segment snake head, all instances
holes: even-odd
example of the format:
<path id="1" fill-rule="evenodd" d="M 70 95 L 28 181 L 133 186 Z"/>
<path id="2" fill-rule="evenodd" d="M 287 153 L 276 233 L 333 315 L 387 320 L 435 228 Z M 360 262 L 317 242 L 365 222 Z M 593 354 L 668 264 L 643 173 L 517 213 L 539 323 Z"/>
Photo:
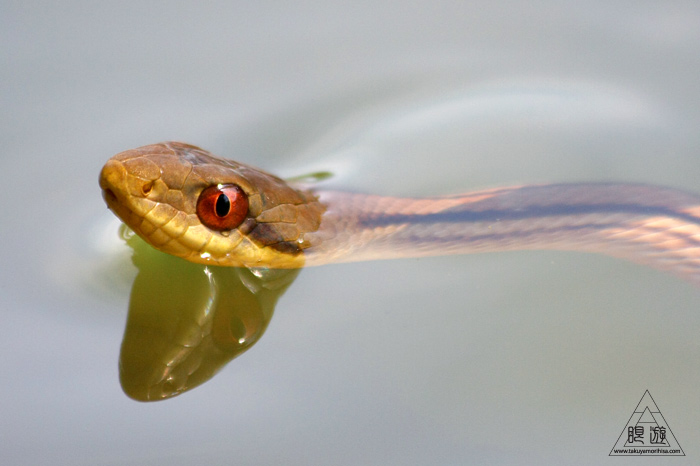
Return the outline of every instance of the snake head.
<path id="1" fill-rule="evenodd" d="M 158 249 L 196 263 L 231 266 L 283 268 L 296 268 L 304 265 L 303 250 L 311 246 L 306 235 L 318 229 L 325 208 L 311 192 L 296 189 L 277 177 L 247 165 L 216 157 L 197 147 L 179 142 L 168 142 L 141 147 L 117 154 L 106 163 L 100 174 L 100 184 L 106 204 L 121 220 L 147 242 Z"/>

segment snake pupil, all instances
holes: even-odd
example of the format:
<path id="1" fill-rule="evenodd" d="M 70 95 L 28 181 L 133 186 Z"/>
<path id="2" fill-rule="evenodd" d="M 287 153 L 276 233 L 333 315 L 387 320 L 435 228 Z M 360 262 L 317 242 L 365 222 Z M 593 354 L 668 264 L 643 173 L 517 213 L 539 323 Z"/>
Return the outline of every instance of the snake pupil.
<path id="1" fill-rule="evenodd" d="M 220 217 L 225 217 L 230 212 L 231 206 L 230 200 L 226 194 L 222 192 L 218 197 L 216 202 L 215 207 L 216 214 Z"/>

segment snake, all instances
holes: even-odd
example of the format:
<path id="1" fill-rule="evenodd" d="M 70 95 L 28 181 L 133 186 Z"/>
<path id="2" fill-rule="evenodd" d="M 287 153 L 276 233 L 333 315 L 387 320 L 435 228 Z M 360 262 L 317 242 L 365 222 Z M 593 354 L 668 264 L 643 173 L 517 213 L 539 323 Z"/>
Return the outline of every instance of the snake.
<path id="1" fill-rule="evenodd" d="M 634 183 L 564 183 L 503 187 L 452 195 L 423 198 L 395 197 L 315 188 L 312 184 L 285 180 L 250 165 L 218 157 L 198 147 L 180 142 L 166 142 L 124 151 L 110 158 L 100 172 L 99 183 L 107 206 L 138 235 L 155 248 L 195 263 L 217 266 L 281 269 L 290 269 L 336 263 L 515 250 L 561 250 L 599 253 L 664 270 L 700 286 L 700 195 L 674 188 Z"/>

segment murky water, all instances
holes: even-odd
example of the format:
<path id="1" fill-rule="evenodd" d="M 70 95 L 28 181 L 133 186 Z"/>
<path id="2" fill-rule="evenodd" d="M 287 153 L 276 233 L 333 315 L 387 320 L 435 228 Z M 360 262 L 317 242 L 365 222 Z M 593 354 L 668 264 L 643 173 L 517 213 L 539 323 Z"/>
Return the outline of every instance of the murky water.
<path id="1" fill-rule="evenodd" d="M 645 390 L 649 390 L 686 454 L 673 464 L 695 464 L 700 451 L 699 289 L 665 274 L 608 258 L 575 253 L 525 252 L 339 265 L 303 270 L 276 306 L 274 318 L 259 343 L 202 386 L 173 399 L 147 405 L 131 400 L 120 389 L 118 361 L 132 284 L 137 274 L 127 246 L 118 238 L 118 224 L 101 200 L 96 178 L 104 161 L 121 150 L 163 140 L 183 140 L 288 177 L 324 169 L 337 175 L 324 184 L 381 194 L 428 195 L 526 183 L 611 180 L 660 184 L 700 192 L 700 8 L 691 3 L 588 2 L 566 7 L 550 2 L 504 7 L 489 3 L 319 4 L 200 5 L 118 4 L 103 9 L 80 3 L 27 6 L 5 2 L 0 20 L 6 45 L 0 49 L 3 122 L 0 291 L 3 382 L 0 386 L 2 464 L 522 464 L 593 464 L 604 461 Z"/>

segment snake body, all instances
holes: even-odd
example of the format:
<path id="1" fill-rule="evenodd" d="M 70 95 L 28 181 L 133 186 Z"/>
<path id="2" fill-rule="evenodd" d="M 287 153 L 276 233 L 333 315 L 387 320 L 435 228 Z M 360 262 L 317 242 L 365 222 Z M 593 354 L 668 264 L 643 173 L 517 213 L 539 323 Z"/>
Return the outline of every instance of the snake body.
<path id="1" fill-rule="evenodd" d="M 287 182 L 273 175 L 241 163 L 219 158 L 197 147 L 181 143 L 169 142 L 146 146 L 117 154 L 106 163 L 100 175 L 100 185 L 109 208 L 148 243 L 163 251 L 194 262 L 221 266 L 291 268 L 341 262 L 527 249 L 571 250 L 602 253 L 663 269 L 700 285 L 700 196 L 671 188 L 637 184 L 605 183 L 556 184 L 509 187 L 449 196 L 420 199 L 390 197 L 335 191 L 314 190 Z M 203 193 L 210 187 L 234 187 L 246 200 L 239 225 L 224 229 L 208 227 L 201 214 Z M 229 205 L 216 204 L 214 217 Z"/>

